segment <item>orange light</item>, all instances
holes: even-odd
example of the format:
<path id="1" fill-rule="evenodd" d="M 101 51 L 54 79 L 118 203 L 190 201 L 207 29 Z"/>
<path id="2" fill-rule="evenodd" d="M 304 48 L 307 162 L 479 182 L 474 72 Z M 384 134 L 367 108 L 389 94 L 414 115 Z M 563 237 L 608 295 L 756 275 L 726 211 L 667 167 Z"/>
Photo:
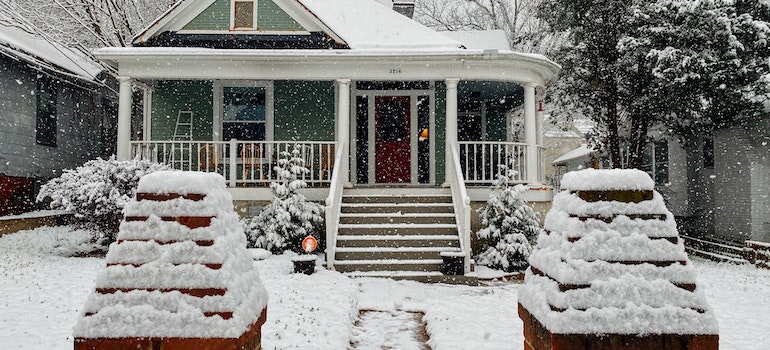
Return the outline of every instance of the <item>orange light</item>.
<path id="1" fill-rule="evenodd" d="M 302 247 L 305 252 L 310 253 L 314 251 L 317 247 L 317 240 L 312 236 L 308 236 L 303 239 L 302 243 Z"/>
<path id="2" fill-rule="evenodd" d="M 419 137 L 420 141 L 424 141 L 428 140 L 429 133 L 428 128 L 424 128 L 421 132 Z"/>

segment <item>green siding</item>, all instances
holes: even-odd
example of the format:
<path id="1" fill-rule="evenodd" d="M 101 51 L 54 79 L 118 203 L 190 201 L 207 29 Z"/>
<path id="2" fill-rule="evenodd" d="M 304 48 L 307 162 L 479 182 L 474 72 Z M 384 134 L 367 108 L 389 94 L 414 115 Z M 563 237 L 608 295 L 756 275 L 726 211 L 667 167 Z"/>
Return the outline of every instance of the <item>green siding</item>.
<path id="1" fill-rule="evenodd" d="M 261 0 L 258 2 L 257 25 L 259 30 L 272 31 L 302 31 L 305 29 L 271 0 Z"/>
<path id="2" fill-rule="evenodd" d="M 271 0 L 260 0 L 257 4 L 257 27 L 259 30 L 272 31 L 301 31 L 305 29 Z M 183 28 L 186 30 L 230 30 L 231 0 L 217 0 Z"/>
<path id="3" fill-rule="evenodd" d="M 160 81 L 153 91 L 152 98 L 151 140 L 172 140 L 178 113 L 187 110 L 193 111 L 193 140 L 212 140 L 213 108 L 212 104 L 213 96 L 213 85 L 211 81 Z"/>
<path id="4" fill-rule="evenodd" d="M 230 0 L 217 0 L 183 28 L 187 30 L 230 30 Z"/>
<path id="5" fill-rule="evenodd" d="M 436 159 L 435 165 L 436 179 L 436 184 L 440 185 L 445 182 L 445 170 L 446 118 L 446 84 L 442 81 L 437 81 L 435 84 L 435 136 L 436 134 L 435 146 L 436 150 L 434 155 Z"/>
<path id="6" fill-rule="evenodd" d="M 335 137 L 334 83 L 330 81 L 274 81 L 274 88 L 275 101 L 274 114 L 275 125 L 274 130 L 275 140 L 284 141 L 302 140 L 311 141 L 333 141 Z"/>

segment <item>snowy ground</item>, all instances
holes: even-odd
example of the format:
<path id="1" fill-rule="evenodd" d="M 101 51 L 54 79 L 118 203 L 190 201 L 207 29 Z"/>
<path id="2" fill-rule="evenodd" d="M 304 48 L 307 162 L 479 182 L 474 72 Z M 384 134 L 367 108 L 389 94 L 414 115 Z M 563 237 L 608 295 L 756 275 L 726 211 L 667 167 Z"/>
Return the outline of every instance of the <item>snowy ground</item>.
<path id="1" fill-rule="evenodd" d="M 426 349 L 419 339 L 423 324 L 429 337 L 428 344 L 432 350 L 463 349 L 522 349 L 522 327 L 516 309 L 517 284 L 503 284 L 491 287 L 454 286 L 374 279 L 350 279 L 334 272 L 322 270 L 310 276 L 289 273 L 292 267 L 288 256 L 274 256 L 256 263 L 269 293 L 268 320 L 263 329 L 263 349 L 349 349 L 354 344 L 356 349 Z M 87 239 L 87 233 L 63 228 L 42 228 L 0 237 L 0 342 L 0 349 L 34 349 L 51 350 L 72 348 L 72 329 L 88 294 L 92 291 L 96 272 L 105 262 L 101 258 L 65 258 L 78 245 Z M 749 267 L 698 261 L 699 281 L 719 319 L 721 350 L 770 349 L 770 271 Z"/>

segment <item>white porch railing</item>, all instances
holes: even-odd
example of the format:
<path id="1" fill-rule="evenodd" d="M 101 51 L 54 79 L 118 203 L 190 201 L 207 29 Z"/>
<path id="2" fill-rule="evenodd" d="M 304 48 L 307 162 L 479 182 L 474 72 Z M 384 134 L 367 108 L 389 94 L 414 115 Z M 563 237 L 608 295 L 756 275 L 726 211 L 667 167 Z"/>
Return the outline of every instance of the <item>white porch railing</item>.
<path id="1" fill-rule="evenodd" d="M 345 181 L 342 177 L 347 171 L 349 164 L 344 156 L 347 151 L 347 144 L 343 143 L 341 147 L 338 148 L 334 157 L 334 170 L 331 177 L 331 183 L 328 196 L 325 202 L 325 209 L 326 213 L 325 217 L 326 223 L 326 250 L 327 268 L 334 270 L 335 249 L 342 203 L 343 186 Z"/>
<path id="2" fill-rule="evenodd" d="M 498 165 L 512 164 L 516 174 L 511 180 L 512 183 L 527 183 L 527 154 L 529 147 L 526 143 L 507 142 L 463 141 L 458 143 L 459 147 L 460 167 L 464 176 L 465 182 L 469 184 L 478 184 L 489 185 L 495 180 L 500 169 Z"/>
<path id="3" fill-rule="evenodd" d="M 450 145 L 448 152 L 451 152 L 451 160 L 446 177 L 451 189 L 454 209 L 457 222 L 458 232 L 460 239 L 460 248 L 465 255 L 464 264 L 464 273 L 470 272 L 471 250 L 471 217 L 470 198 L 467 193 L 463 174 L 460 167 L 460 159 L 456 145 Z"/>
<path id="4" fill-rule="evenodd" d="M 278 155 L 284 151 L 291 152 L 297 144 L 301 146 L 301 156 L 310 171 L 303 179 L 311 185 L 325 186 L 330 183 L 334 166 L 333 160 L 336 142 L 332 141 L 232 141 L 131 141 L 131 157 L 140 157 L 168 165 L 175 169 L 190 171 L 216 172 L 228 179 L 229 187 L 244 186 L 264 186 L 278 179 L 272 168 L 277 164 Z"/>

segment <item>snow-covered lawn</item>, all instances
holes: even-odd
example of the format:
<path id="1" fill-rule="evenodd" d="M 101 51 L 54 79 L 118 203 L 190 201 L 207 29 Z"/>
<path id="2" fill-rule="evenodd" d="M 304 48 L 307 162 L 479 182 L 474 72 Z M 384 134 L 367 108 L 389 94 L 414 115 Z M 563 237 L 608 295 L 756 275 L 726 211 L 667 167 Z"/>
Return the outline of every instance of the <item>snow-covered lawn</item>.
<path id="1" fill-rule="evenodd" d="M 309 276 L 290 273 L 292 268 L 288 255 L 271 257 L 256 263 L 269 293 L 268 320 L 263 329 L 263 349 L 349 349 L 351 343 L 358 344 L 358 349 L 380 349 L 386 342 L 390 348 L 407 350 L 415 348 L 409 337 L 386 337 L 382 334 L 399 334 L 412 332 L 411 312 L 422 312 L 432 350 L 465 349 L 522 349 L 522 324 L 517 315 L 516 298 L 520 285 L 508 284 L 486 287 L 455 286 L 374 279 L 350 279 L 338 273 L 322 270 Z M 104 264 L 103 258 L 65 258 L 74 247 L 87 240 L 88 233 L 65 228 L 41 228 L 0 237 L 0 349 L 32 349 L 51 350 L 72 348 L 72 329 L 86 298 L 92 292 L 96 270 Z M 746 266 L 738 266 L 695 260 L 700 282 L 719 320 L 721 349 L 750 350 L 770 349 L 770 271 Z M 382 311 L 364 319 L 358 320 L 360 310 Z M 366 321 L 392 313 L 395 321 L 384 320 Z M 366 329 L 386 326 L 391 329 Z"/>

